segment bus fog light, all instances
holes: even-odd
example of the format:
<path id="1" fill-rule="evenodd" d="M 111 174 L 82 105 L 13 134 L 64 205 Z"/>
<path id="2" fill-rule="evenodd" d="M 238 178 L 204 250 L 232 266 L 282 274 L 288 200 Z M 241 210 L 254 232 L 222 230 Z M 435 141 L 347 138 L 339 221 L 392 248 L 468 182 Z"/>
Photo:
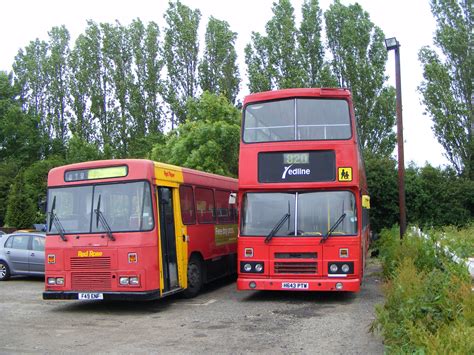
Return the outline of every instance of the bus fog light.
<path id="1" fill-rule="evenodd" d="M 120 277 L 119 280 L 120 285 L 129 285 L 130 280 L 129 277 Z"/>
<path id="2" fill-rule="evenodd" d="M 48 277 L 47 281 L 48 285 L 56 285 L 56 278 L 52 277 Z"/>
<path id="3" fill-rule="evenodd" d="M 256 264 L 255 267 L 255 271 L 258 272 L 262 272 L 263 270 L 263 265 L 261 264 Z"/>
<path id="4" fill-rule="evenodd" d="M 253 269 L 252 268 L 251 264 L 248 264 L 248 263 L 244 265 L 244 270 L 245 272 L 249 272 Z"/>
<path id="5" fill-rule="evenodd" d="M 344 273 L 348 273 L 350 268 L 349 267 L 347 264 L 343 264 L 341 268 Z"/>
<path id="6" fill-rule="evenodd" d="M 59 277 L 57 278 L 56 279 L 56 284 L 58 285 L 62 285 L 60 286 L 64 285 L 64 279 L 63 277 Z"/>
<path id="7" fill-rule="evenodd" d="M 329 268 L 330 272 L 335 273 L 338 271 L 338 266 L 335 264 L 331 264 Z"/>
<path id="8" fill-rule="evenodd" d="M 256 282 L 252 281 L 249 283 L 249 287 L 252 289 L 255 289 L 256 287 Z"/>
<path id="9" fill-rule="evenodd" d="M 343 288 L 343 284 L 339 282 L 337 284 L 336 282 L 336 286 L 335 284 L 337 290 L 342 290 Z"/>
<path id="10" fill-rule="evenodd" d="M 139 277 L 130 277 L 129 282 L 130 285 L 135 285 L 133 286 L 139 285 Z"/>

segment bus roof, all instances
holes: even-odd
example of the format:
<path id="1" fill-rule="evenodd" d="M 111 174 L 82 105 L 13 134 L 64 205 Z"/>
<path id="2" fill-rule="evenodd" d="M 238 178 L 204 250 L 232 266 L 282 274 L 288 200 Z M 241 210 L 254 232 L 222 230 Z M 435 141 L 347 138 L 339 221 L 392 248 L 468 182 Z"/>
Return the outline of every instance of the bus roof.
<path id="1" fill-rule="evenodd" d="M 237 189 L 237 180 L 232 178 L 204 172 L 196 170 L 144 159 L 113 159 L 107 160 L 91 161 L 66 165 L 51 169 L 48 176 L 48 186 L 55 186 L 74 185 L 95 182 L 104 181 L 104 179 L 91 179 L 65 182 L 65 174 L 69 171 L 76 171 L 90 169 L 96 169 L 123 166 L 127 166 L 128 168 L 126 176 L 111 177 L 109 180 L 113 179 L 113 181 L 144 180 L 142 179 L 150 180 L 158 178 L 156 175 L 156 168 L 163 171 L 169 170 L 177 172 L 184 177 L 184 181 L 179 182 L 207 186 L 214 186 L 222 188 Z M 174 180 L 172 177 L 163 175 L 168 180 Z"/>
<path id="2" fill-rule="evenodd" d="M 351 93 L 348 89 L 340 88 L 293 88 L 291 89 L 286 89 L 262 92 L 257 93 L 248 95 L 244 99 L 244 106 L 248 104 L 253 102 L 268 101 L 277 99 L 297 97 L 319 97 L 342 98 L 351 98 Z"/>

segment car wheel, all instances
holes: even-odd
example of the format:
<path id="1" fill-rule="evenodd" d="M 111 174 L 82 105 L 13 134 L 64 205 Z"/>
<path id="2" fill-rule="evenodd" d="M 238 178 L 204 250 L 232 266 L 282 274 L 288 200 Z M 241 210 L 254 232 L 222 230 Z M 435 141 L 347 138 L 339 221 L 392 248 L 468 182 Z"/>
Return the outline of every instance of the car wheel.
<path id="1" fill-rule="evenodd" d="M 188 283 L 187 288 L 182 294 L 187 298 L 192 298 L 196 296 L 202 288 L 203 282 L 203 269 L 201 260 L 197 256 L 192 256 L 188 263 L 187 274 L 187 279 Z"/>
<path id="2" fill-rule="evenodd" d="M 0 261 L 0 281 L 4 281 L 9 279 L 10 277 L 10 271 L 8 266 L 5 261 Z"/>

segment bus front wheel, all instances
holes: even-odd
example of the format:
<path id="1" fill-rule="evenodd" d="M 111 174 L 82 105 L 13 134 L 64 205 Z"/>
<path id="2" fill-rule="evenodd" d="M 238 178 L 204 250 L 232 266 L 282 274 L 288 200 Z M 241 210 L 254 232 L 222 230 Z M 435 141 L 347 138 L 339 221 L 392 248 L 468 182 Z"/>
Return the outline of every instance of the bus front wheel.
<path id="1" fill-rule="evenodd" d="M 187 275 L 188 282 L 187 289 L 182 294 L 187 298 L 192 298 L 196 296 L 202 288 L 203 282 L 203 269 L 201 260 L 196 256 L 192 256 L 188 262 Z"/>

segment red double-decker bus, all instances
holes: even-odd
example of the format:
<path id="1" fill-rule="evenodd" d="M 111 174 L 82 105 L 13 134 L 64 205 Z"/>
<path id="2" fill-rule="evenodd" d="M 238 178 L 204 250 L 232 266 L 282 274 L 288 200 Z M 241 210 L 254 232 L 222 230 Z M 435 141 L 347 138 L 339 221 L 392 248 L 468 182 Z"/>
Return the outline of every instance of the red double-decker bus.
<path id="1" fill-rule="evenodd" d="M 48 217 L 45 253 L 46 259 L 46 270 L 44 299 L 58 299 L 151 300 L 182 291 L 189 297 L 196 296 L 204 282 L 236 272 L 237 222 L 237 212 L 233 203 L 237 189 L 237 180 L 230 178 L 146 160 L 129 160 L 96 161 L 63 166 L 51 170 L 48 177 Z"/>
<path id="2" fill-rule="evenodd" d="M 288 89 L 248 95 L 244 100 L 242 134 L 239 162 L 239 203 L 241 207 L 238 247 L 238 274 L 237 289 L 243 290 L 359 291 L 363 276 L 365 259 L 369 243 L 369 228 L 368 209 L 370 205 L 363 162 L 358 142 L 356 125 L 350 92 L 345 89 Z"/>

